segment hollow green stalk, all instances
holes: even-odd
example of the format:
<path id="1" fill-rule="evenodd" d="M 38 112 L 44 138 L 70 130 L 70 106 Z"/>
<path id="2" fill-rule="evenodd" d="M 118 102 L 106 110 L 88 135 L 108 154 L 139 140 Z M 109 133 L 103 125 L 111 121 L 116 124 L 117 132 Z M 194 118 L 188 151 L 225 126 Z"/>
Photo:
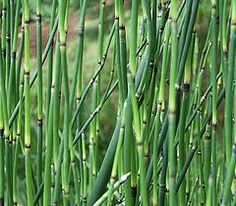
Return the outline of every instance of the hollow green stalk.
<path id="1" fill-rule="evenodd" d="M 226 124 L 225 125 L 225 142 L 226 160 L 226 164 L 227 166 L 230 162 L 231 157 L 232 139 L 232 111 L 231 103 L 232 101 L 232 89 L 234 73 L 234 67 L 235 61 L 233 56 L 235 55 L 235 49 L 234 45 L 236 41 L 236 24 L 235 26 L 236 18 L 236 13 L 235 11 L 236 5 L 235 1 L 232 1 L 232 6 L 231 4 L 232 10 L 232 14 L 231 18 L 232 18 L 230 26 L 230 38 L 228 62 L 227 77 L 225 91 L 226 91 L 225 98 L 225 114 L 224 121 L 228 123 Z"/>
<path id="2" fill-rule="evenodd" d="M 171 17 L 171 60 L 170 77 L 169 98 L 169 112 L 168 116 L 169 124 L 169 135 L 168 144 L 169 172 L 169 205 L 176 205 L 177 203 L 175 192 L 176 186 L 176 150 L 174 144 L 175 135 L 176 131 L 176 111 L 176 92 L 175 83 L 177 72 L 177 65 L 178 47 L 177 26 L 178 26 L 176 21 L 177 13 L 177 1 L 172 1 L 171 9 L 170 13 Z"/>
<path id="3" fill-rule="evenodd" d="M 42 15 L 41 17 L 42 9 L 42 2 L 41 0 L 37 0 L 36 13 L 36 17 L 37 23 L 36 21 L 37 31 L 37 64 L 38 76 L 37 101 L 38 105 L 37 118 L 38 120 L 37 141 L 37 188 L 39 188 L 42 181 L 42 155 L 43 133 L 43 90 L 42 71 Z"/>
<path id="4" fill-rule="evenodd" d="M 27 205 L 33 205 L 33 199 L 34 193 L 33 180 L 31 168 L 31 114 L 30 110 L 31 106 L 30 89 L 30 41 L 29 24 L 30 10 L 29 6 L 29 2 L 30 1 L 26 0 L 24 2 L 24 29 L 25 27 L 24 40 L 25 43 L 24 48 L 24 60 L 25 64 L 24 71 L 24 87 L 25 99 L 24 103 L 25 111 L 25 117 L 24 121 L 25 127 L 24 129 L 25 133 L 24 135 L 25 139 L 25 172 L 26 178 L 27 200 Z"/>
<path id="5" fill-rule="evenodd" d="M 60 0 L 59 3 L 59 26 L 60 44 L 61 60 L 62 74 L 64 82 L 64 115 L 64 125 L 63 129 L 64 147 L 63 159 L 62 168 L 62 178 L 63 200 L 63 204 L 68 206 L 69 202 L 70 193 L 69 188 L 69 168 L 70 168 L 69 164 L 70 160 L 69 153 L 69 135 L 70 123 L 69 125 L 70 117 L 69 95 L 68 74 L 67 68 L 66 47 L 66 29 L 68 28 L 65 28 L 66 17 L 67 5 L 68 7 L 67 1 Z"/>

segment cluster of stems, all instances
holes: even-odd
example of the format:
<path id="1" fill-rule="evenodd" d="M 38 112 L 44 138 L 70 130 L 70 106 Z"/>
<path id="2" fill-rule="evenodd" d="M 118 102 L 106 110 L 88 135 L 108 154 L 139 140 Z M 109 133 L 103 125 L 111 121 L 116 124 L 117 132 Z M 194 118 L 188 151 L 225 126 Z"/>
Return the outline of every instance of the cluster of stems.
<path id="1" fill-rule="evenodd" d="M 130 1 L 116 0 L 112 1 L 100 0 L 95 3 L 90 0 L 78 0 L 78 16 L 77 29 L 75 54 L 72 60 L 68 56 L 68 34 L 71 28 L 70 17 L 73 11 L 70 0 L 51 0 L 48 40 L 44 49 L 43 44 L 43 0 L 36 0 L 32 11 L 31 0 L 0 0 L 0 148 L 0 205 L 26 205 L 31 206 L 68 205 L 108 205 L 179 206 L 188 205 L 227 206 L 236 205 L 236 68 L 236 0 L 213 0 L 209 1 L 191 0 L 134 0 Z M 96 68 L 85 68 L 84 57 L 89 54 L 86 49 L 85 40 L 89 41 L 86 28 L 86 16 L 93 2 L 96 6 L 98 17 L 96 48 L 97 53 Z M 116 116 L 110 117 L 104 108 L 110 98 L 116 98 Z M 30 25 L 36 24 L 36 55 L 32 54 Z M 104 136 L 103 127 L 111 117 L 116 123 L 109 135 Z M 208 6 L 204 15 L 207 27 L 202 27 L 199 10 L 204 6 Z M 92 74 L 88 81 L 86 69 L 90 69 Z M 109 78 L 102 78 L 106 73 L 109 68 Z M 33 68 L 33 57 L 37 61 Z M 108 144 L 104 147 L 104 138 Z M 30 20 L 35 14 L 35 21 Z M 115 18 L 108 18 L 112 14 Z"/>

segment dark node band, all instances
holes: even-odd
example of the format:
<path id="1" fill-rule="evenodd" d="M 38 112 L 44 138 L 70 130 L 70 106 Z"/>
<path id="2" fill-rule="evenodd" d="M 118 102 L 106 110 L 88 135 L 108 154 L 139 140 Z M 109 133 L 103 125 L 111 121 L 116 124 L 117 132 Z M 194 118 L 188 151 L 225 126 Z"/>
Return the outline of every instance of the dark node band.
<path id="1" fill-rule="evenodd" d="M 3 137 L 4 133 L 4 129 L 0 129 L 0 137 Z"/>
<path id="2" fill-rule="evenodd" d="M 7 33 L 6 35 L 6 39 L 7 43 L 9 43 L 11 38 L 11 37 L 10 33 Z"/>
<path id="3" fill-rule="evenodd" d="M 5 141 L 8 141 L 9 139 L 9 135 L 5 135 L 4 133 L 4 137 Z"/>
<path id="4" fill-rule="evenodd" d="M 205 138 L 205 140 L 210 140 L 211 138 L 211 136 L 210 135 L 206 135 Z"/>
<path id="5" fill-rule="evenodd" d="M 25 149 L 31 149 L 31 145 L 25 144 Z"/>
<path id="6" fill-rule="evenodd" d="M 79 27 L 78 32 L 78 34 L 81 38 L 84 34 L 84 27 Z"/>
<path id="7" fill-rule="evenodd" d="M 123 124 L 121 125 L 121 129 L 125 130 L 123 129 L 125 129 L 125 125 Z"/>
<path id="8" fill-rule="evenodd" d="M 137 147 L 143 146 L 143 142 L 141 141 L 142 142 L 137 141 L 136 143 Z"/>
<path id="9" fill-rule="evenodd" d="M 231 23 L 232 26 L 236 26 L 236 20 L 232 20 Z"/>
<path id="10" fill-rule="evenodd" d="M 16 60 L 16 52 L 14 50 L 12 53 L 12 60 Z"/>
<path id="11" fill-rule="evenodd" d="M 145 153 L 144 158 L 148 159 L 150 157 L 148 156 L 150 155 L 146 154 Z"/>
<path id="12" fill-rule="evenodd" d="M 40 119 L 36 120 L 38 121 L 38 125 L 41 127 L 43 123 L 43 121 L 41 117 Z"/>
<path id="13" fill-rule="evenodd" d="M 2 49 L 2 55 L 5 60 L 6 57 L 6 49 Z"/>
<path id="14" fill-rule="evenodd" d="M 185 93 L 189 92 L 190 88 L 190 84 L 188 83 L 184 83 L 182 87 L 183 92 Z"/>
<path id="15" fill-rule="evenodd" d="M 27 76 L 31 75 L 30 74 L 30 72 L 28 71 L 24 71 L 24 75 Z"/>
<path id="16" fill-rule="evenodd" d="M 214 9 L 216 9 L 216 4 L 212 4 L 211 8 Z"/>
<path id="17" fill-rule="evenodd" d="M 236 154 L 236 144 L 234 144 L 233 147 L 233 152 L 235 156 Z"/>
<path id="18" fill-rule="evenodd" d="M 216 23 L 219 24 L 220 20 L 219 16 L 217 16 L 216 19 Z"/>
<path id="19" fill-rule="evenodd" d="M 29 20 L 25 20 L 24 23 L 25 25 L 29 25 L 30 21 Z"/>
<path id="20" fill-rule="evenodd" d="M 197 112 L 199 113 L 203 113 L 202 112 L 200 108 L 197 108 Z"/>
<path id="21" fill-rule="evenodd" d="M 136 197 L 137 193 L 137 187 L 132 187 L 131 185 L 131 193 L 132 197 Z"/>
<path id="22" fill-rule="evenodd" d="M 120 25 L 122 26 L 119 26 L 119 30 L 125 31 L 123 30 L 125 30 L 125 26 L 124 25 Z"/>
<path id="23" fill-rule="evenodd" d="M 213 123 L 215 124 L 212 124 L 212 127 L 215 131 L 217 127 L 217 123 Z"/>
<path id="24" fill-rule="evenodd" d="M 40 23 L 41 23 L 42 19 L 42 18 L 41 14 L 37 14 L 36 17 L 37 22 Z"/>
<path id="25" fill-rule="evenodd" d="M 67 46 L 66 45 L 66 42 L 60 42 L 60 46 L 63 47 Z"/>

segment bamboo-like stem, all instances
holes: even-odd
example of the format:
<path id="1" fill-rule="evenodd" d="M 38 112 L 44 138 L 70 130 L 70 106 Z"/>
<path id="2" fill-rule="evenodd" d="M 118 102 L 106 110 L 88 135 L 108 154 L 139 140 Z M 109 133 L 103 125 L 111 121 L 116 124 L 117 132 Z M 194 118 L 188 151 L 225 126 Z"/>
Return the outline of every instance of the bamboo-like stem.
<path id="1" fill-rule="evenodd" d="M 38 109 L 37 114 L 38 122 L 37 141 L 37 188 L 39 188 L 42 181 L 42 156 L 43 134 L 43 89 L 42 70 L 42 14 L 41 16 L 42 10 L 42 2 L 43 1 L 39 0 L 37 2 L 36 10 L 36 14 L 37 38 L 37 60 L 38 80 L 37 97 Z"/>
<path id="2" fill-rule="evenodd" d="M 226 136 L 225 141 L 226 161 L 226 165 L 230 163 L 231 156 L 232 140 L 232 111 L 231 103 L 232 101 L 232 94 L 231 96 L 232 91 L 232 87 L 234 74 L 234 70 L 233 70 L 235 62 L 233 58 L 233 57 L 235 53 L 235 47 L 231 46 L 234 45 L 236 40 L 236 36 L 235 32 L 236 28 L 235 23 L 236 15 L 234 9 L 235 11 L 235 1 L 232 1 L 232 18 L 230 26 L 230 40 L 228 62 L 226 85 L 225 90 L 226 88 L 225 101 L 225 122 L 228 122 L 225 126 L 225 138 Z"/>
<path id="3" fill-rule="evenodd" d="M 175 194 L 176 182 L 176 151 L 174 145 L 174 141 L 176 130 L 176 93 L 175 82 L 177 71 L 177 63 L 178 49 L 177 26 L 178 26 L 176 21 L 177 9 L 177 1 L 172 1 L 171 12 L 170 10 L 171 22 L 171 60 L 170 77 L 169 98 L 169 117 L 168 115 L 169 123 L 169 132 L 168 147 L 169 169 L 169 205 L 176 205 L 177 203 L 177 199 Z"/>
<path id="4" fill-rule="evenodd" d="M 69 164 L 70 160 L 69 153 L 69 136 L 70 124 L 68 124 L 70 120 L 69 94 L 68 75 L 67 67 L 66 48 L 66 33 L 67 27 L 65 27 L 66 17 L 66 11 L 68 11 L 64 9 L 68 7 L 67 1 L 59 1 L 59 31 L 61 59 L 62 74 L 64 82 L 64 97 L 65 95 L 64 110 L 65 115 L 64 118 L 64 126 L 63 130 L 64 146 L 63 158 L 62 169 L 62 180 L 63 200 L 63 204 L 68 206 L 69 202 L 70 193 L 69 188 Z"/>
<path id="5" fill-rule="evenodd" d="M 18 186 L 17 178 L 17 174 L 18 158 L 19 152 L 18 152 L 21 139 L 22 139 L 23 133 L 22 129 L 22 125 L 23 117 L 22 119 L 23 107 L 23 100 L 24 82 L 24 75 L 22 71 L 20 75 L 20 79 L 19 81 L 20 83 L 19 88 L 20 92 L 19 96 L 20 100 L 19 117 L 17 121 L 17 127 L 15 152 L 14 164 L 13 173 L 13 198 L 14 204 L 17 204 L 18 200 L 18 190 L 17 186 Z M 24 39 L 22 35 L 22 40 Z M 23 33 L 22 34 L 23 36 Z M 22 58 L 22 55 L 21 56 Z"/>
<path id="6" fill-rule="evenodd" d="M 102 61 L 102 56 L 104 48 L 105 29 L 105 25 L 106 5 L 106 0 L 101 0 L 100 3 L 99 12 L 99 16 L 98 35 L 98 63 L 99 65 Z M 96 176 L 98 164 L 97 165 L 98 153 L 98 145 L 100 134 L 100 119 L 99 114 L 91 125 L 91 132 L 92 136 L 94 136 L 93 146 L 94 150 L 93 167 L 93 183 Z M 100 100 L 101 80 L 100 75 L 99 75 L 94 83 L 94 97 L 93 95 L 94 100 L 93 109 L 95 109 L 94 106 L 97 106 Z"/>
<path id="7" fill-rule="evenodd" d="M 233 175 L 235 170 L 236 164 L 236 146 L 234 143 L 232 155 L 229 167 L 229 172 L 228 170 L 227 175 L 225 181 L 225 186 L 223 192 L 223 200 L 222 205 L 227 205 L 231 198 L 230 199 L 231 193 L 231 191 L 230 191 L 233 179 Z"/>
<path id="8" fill-rule="evenodd" d="M 50 103 L 51 97 L 51 91 L 50 93 L 52 82 L 52 76 L 53 58 L 53 46 L 51 46 L 48 49 L 48 61 L 47 78 L 47 86 L 46 101 L 45 118 L 45 125 L 47 125 L 48 118 L 49 112 Z M 53 25 L 55 24 L 56 13 L 56 9 L 58 4 L 58 2 L 57 0 L 53 0 L 52 4 L 52 8 L 50 18 L 50 33 L 51 33 L 53 29 Z M 52 45 L 53 45 L 53 40 L 51 44 Z"/>
<path id="9" fill-rule="evenodd" d="M 1 92 L 0 107 L 1 105 L 0 112 L 0 139 L 0 151 L 1 155 L 0 159 L 1 163 L 0 165 L 1 169 L 0 174 L 1 175 L 0 182 L 0 204 L 3 205 L 4 203 L 4 179 L 5 181 L 4 174 L 4 125 L 4 117 L 3 106 L 3 102 L 2 98 L 4 93 L 4 85 L 2 75 L 0 79 Z M 2 56 L 0 56 L 0 66 L 1 72 L 3 72 L 2 69 Z M 2 51 L 1 46 L 0 44 L 0 52 Z"/>
<path id="10" fill-rule="evenodd" d="M 212 205 L 217 204 L 216 195 L 216 177 L 217 173 L 216 150 L 216 143 L 217 135 L 216 137 L 217 121 L 217 81 L 216 77 L 217 71 L 217 44 L 218 32 L 217 19 L 218 6 L 217 1 L 213 0 L 212 1 L 212 6 L 211 4 L 212 10 L 211 18 L 212 24 L 212 46 L 211 61 L 210 65 L 211 71 L 212 92 L 212 150 L 211 154 L 212 168 L 212 173 L 211 171 L 212 177 Z"/>
<path id="11" fill-rule="evenodd" d="M 60 159 L 60 151 L 61 149 L 58 149 L 58 146 L 61 148 L 62 147 L 61 145 L 63 140 L 61 141 L 60 146 L 59 145 L 59 136 L 58 132 L 59 128 L 60 100 L 60 96 L 59 96 L 61 84 L 61 67 L 60 50 L 59 39 L 57 39 L 56 48 L 56 53 L 54 66 L 53 73 L 53 78 L 51 91 L 52 101 L 51 103 L 53 108 L 53 139 L 54 143 L 53 156 L 54 163 L 56 176 L 55 181 L 55 186 L 53 200 L 53 205 L 57 205 L 59 201 L 58 192 L 59 194 L 59 184 L 61 177 L 61 164 L 62 156 Z"/>
<path id="12" fill-rule="evenodd" d="M 30 96 L 30 66 L 30 44 L 29 23 L 29 17 L 30 13 L 29 2 L 30 1 L 26 0 L 24 2 L 24 25 L 25 31 L 24 36 L 25 34 L 24 40 L 25 44 L 24 49 L 24 59 L 25 64 L 24 71 L 24 86 L 25 100 L 24 104 L 25 110 L 25 121 L 24 119 L 25 125 L 25 135 L 24 133 L 25 141 L 25 172 L 26 178 L 27 198 L 27 204 L 29 205 L 33 205 L 33 197 L 34 193 L 33 186 L 33 181 L 31 167 L 31 128 L 30 101 L 31 103 Z"/>
<path id="13" fill-rule="evenodd" d="M 131 176 L 130 180 L 128 180 L 125 186 L 125 203 L 126 205 L 130 205 L 134 204 L 135 200 L 135 196 L 137 184 L 136 170 L 135 163 L 135 153 L 134 155 L 135 148 L 135 144 L 133 139 L 132 124 L 131 122 L 133 117 L 132 112 L 132 108 L 131 101 L 129 100 L 127 112 L 126 123 L 124 145 L 125 165 L 125 172 L 127 172 L 131 171 Z M 133 78 L 135 77 L 137 69 L 137 58 L 136 53 L 138 41 L 138 13 L 140 1 L 139 0 L 137 1 L 133 1 L 132 3 L 131 20 L 131 34 L 129 38 L 133 40 L 130 43 L 129 66 L 129 70 Z"/>

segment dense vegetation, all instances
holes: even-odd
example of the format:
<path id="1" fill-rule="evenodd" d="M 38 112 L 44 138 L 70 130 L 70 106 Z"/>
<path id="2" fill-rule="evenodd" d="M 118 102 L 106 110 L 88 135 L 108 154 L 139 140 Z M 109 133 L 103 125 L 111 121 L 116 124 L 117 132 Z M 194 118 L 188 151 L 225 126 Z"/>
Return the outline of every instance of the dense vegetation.
<path id="1" fill-rule="evenodd" d="M 190 205 L 225 206 L 236 205 L 236 127 L 235 123 L 236 115 L 236 0 L 182 0 L 134 0 L 130 1 L 48 0 L 1 0 L 0 54 L 0 205 L 44 205 L 119 205 L 164 205 L 179 206 Z M 96 5 L 98 17 L 96 40 L 97 49 L 85 50 L 85 42 L 90 34 L 86 29 L 87 13 L 91 5 Z M 36 24 L 37 43 L 36 48 L 37 54 L 34 58 L 31 49 L 31 39 L 34 34 L 30 30 L 31 24 Z M 79 27 L 75 46 L 69 45 L 68 34 L 73 26 Z M 45 49 L 43 45 L 43 22 L 49 23 L 49 35 Z M 76 26 L 68 24 L 71 14 L 76 11 L 79 18 Z M 116 98 L 115 113 L 105 109 L 112 98 Z M 96 68 L 85 68 L 85 61 L 97 62 Z M 110 124 L 112 131 L 104 133 L 105 124 Z M 205 21 L 206 27 L 201 27 L 201 21 Z M 93 73 L 87 81 L 88 74 Z M 205 12 L 202 18 L 202 8 Z M 93 59 L 95 52 L 97 59 Z M 115 18 L 110 18 L 111 13 Z"/>

